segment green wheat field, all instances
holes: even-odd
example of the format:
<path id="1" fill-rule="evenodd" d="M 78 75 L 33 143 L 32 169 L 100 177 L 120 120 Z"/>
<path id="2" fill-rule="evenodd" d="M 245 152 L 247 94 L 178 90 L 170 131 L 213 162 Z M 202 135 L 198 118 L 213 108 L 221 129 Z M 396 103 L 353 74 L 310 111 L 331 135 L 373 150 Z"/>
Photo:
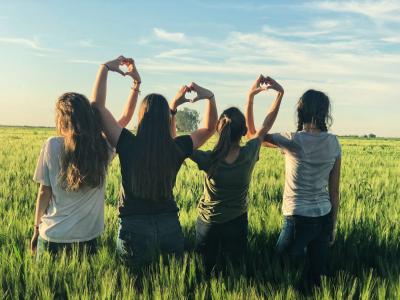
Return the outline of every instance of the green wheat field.
<path id="1" fill-rule="evenodd" d="M 337 239 L 332 249 L 329 264 L 330 277 L 325 279 L 321 288 L 315 289 L 309 294 L 302 293 L 294 284 L 301 274 L 295 271 L 283 271 L 274 257 L 274 248 L 283 221 L 280 210 L 284 180 L 284 157 L 278 150 L 263 148 L 254 173 L 249 195 L 249 249 L 246 266 L 239 271 L 229 271 L 207 279 L 197 257 L 193 252 L 195 236 L 196 204 L 202 192 L 202 173 L 188 160 L 179 173 L 175 190 L 176 198 L 180 211 L 180 219 L 186 239 L 186 254 L 182 261 L 160 261 L 147 269 L 139 279 L 120 263 L 115 253 L 115 243 L 118 227 L 117 202 L 120 180 L 118 158 L 114 159 L 107 179 L 105 230 L 100 239 L 99 252 L 92 257 L 72 255 L 53 258 L 46 255 L 40 263 L 36 263 L 29 251 L 29 242 L 33 231 L 34 211 L 37 187 L 32 178 L 40 148 L 46 139 L 55 133 L 52 129 L 0 127 L 0 299 L 136 299 L 313 299 L 400 299 L 400 140 L 341 138 L 343 158 L 342 163 L 341 198 Z M 204 148 L 210 148 L 215 140 L 211 140 Z"/>

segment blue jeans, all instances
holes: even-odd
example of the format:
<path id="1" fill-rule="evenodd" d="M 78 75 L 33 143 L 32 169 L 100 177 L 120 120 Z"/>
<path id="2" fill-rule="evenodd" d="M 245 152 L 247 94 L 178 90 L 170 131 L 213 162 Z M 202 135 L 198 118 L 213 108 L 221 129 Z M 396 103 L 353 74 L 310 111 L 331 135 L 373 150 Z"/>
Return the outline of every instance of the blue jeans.
<path id="1" fill-rule="evenodd" d="M 304 263 L 307 257 L 309 261 L 308 279 L 310 284 L 320 284 L 321 275 L 326 275 L 326 267 L 329 251 L 329 244 L 333 228 L 332 217 L 330 213 L 326 215 L 319 217 L 289 216 L 285 216 L 284 224 L 278 240 L 276 248 L 279 255 L 286 259 L 288 258 L 291 263 L 298 264 Z"/>
<path id="2" fill-rule="evenodd" d="M 247 247 L 248 223 L 247 213 L 246 213 L 230 221 L 223 223 L 207 223 L 198 218 L 196 225 L 196 250 L 202 255 L 205 265 L 207 273 L 210 273 L 214 267 L 224 260 L 227 260 L 235 266 L 239 265 L 246 253 Z"/>
<path id="3" fill-rule="evenodd" d="M 183 254 L 184 244 L 184 239 L 177 213 L 164 213 L 166 214 L 148 215 L 137 215 L 125 216 L 120 219 L 119 233 L 117 243 L 117 250 L 127 265 L 136 270 L 153 262 L 158 260 L 158 255 L 162 254 L 180 256 Z"/>
<path id="4" fill-rule="evenodd" d="M 44 252 L 48 252 L 53 255 L 61 252 L 65 250 L 67 253 L 71 253 L 71 252 L 75 247 L 80 254 L 85 251 L 91 255 L 95 254 L 97 251 L 97 238 L 88 241 L 82 242 L 66 243 L 62 243 L 50 242 L 43 239 L 39 236 L 38 238 L 37 253 L 36 252 L 37 259 L 40 259 Z"/>

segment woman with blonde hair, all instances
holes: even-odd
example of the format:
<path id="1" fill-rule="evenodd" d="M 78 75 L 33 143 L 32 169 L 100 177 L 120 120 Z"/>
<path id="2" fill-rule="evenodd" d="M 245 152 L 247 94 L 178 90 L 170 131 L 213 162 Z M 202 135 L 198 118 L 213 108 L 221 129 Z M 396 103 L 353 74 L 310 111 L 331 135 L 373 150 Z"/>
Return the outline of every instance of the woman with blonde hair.
<path id="1" fill-rule="evenodd" d="M 65 93 L 59 97 L 56 103 L 56 125 L 58 136 L 49 138 L 45 143 L 41 151 L 34 176 L 34 180 L 40 184 L 36 207 L 34 233 L 31 242 L 31 250 L 39 256 L 46 250 L 53 254 L 63 249 L 70 251 L 75 245 L 80 249 L 86 248 L 91 254 L 96 251 L 96 239 L 102 232 L 104 228 L 104 193 L 107 168 L 113 156 L 113 150 L 103 135 L 99 113 L 96 108 L 92 107 L 89 101 L 84 95 L 76 93 Z M 133 90 L 129 96 L 122 116 L 118 123 L 120 127 L 125 127 L 132 118 L 137 100 L 137 93 Z"/>

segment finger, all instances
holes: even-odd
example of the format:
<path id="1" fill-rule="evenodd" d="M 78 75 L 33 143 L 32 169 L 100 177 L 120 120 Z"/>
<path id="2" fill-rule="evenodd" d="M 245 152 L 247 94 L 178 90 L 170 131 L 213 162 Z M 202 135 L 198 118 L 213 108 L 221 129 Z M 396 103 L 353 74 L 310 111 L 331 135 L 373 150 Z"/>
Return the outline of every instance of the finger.
<path id="1" fill-rule="evenodd" d="M 123 76 L 125 76 L 127 74 L 121 70 L 119 68 L 114 71 L 122 75 Z"/>
<path id="2" fill-rule="evenodd" d="M 262 86 L 260 87 L 259 87 L 255 89 L 255 93 L 259 93 L 263 91 L 266 91 L 268 88 L 266 86 Z"/>
<path id="3" fill-rule="evenodd" d="M 195 82 L 191 82 L 189 86 L 191 90 L 195 90 L 199 87 L 198 86 Z"/>
<path id="4" fill-rule="evenodd" d="M 127 59 L 122 55 L 120 55 L 117 59 L 120 63 L 120 64 L 125 60 Z"/>
<path id="5" fill-rule="evenodd" d="M 191 103 L 194 103 L 200 100 L 201 99 L 200 96 L 197 96 L 190 100 Z"/>

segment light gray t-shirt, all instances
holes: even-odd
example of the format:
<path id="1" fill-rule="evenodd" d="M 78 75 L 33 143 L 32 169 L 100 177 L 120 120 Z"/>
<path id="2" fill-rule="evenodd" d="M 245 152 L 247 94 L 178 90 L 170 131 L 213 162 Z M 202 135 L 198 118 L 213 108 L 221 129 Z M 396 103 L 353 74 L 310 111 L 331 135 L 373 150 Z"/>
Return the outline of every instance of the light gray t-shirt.
<path id="1" fill-rule="evenodd" d="M 285 155 L 285 185 L 282 209 L 284 216 L 297 215 L 309 217 L 316 217 L 325 215 L 329 213 L 331 209 L 331 204 L 328 190 L 329 176 L 335 162 L 341 155 L 341 148 L 338 140 L 336 136 L 326 132 L 314 133 L 310 133 L 302 131 L 293 133 L 278 133 L 272 135 L 274 141 L 282 150 Z"/>
<path id="2" fill-rule="evenodd" d="M 87 241 L 95 238 L 101 234 L 104 228 L 104 197 L 105 191 L 104 184 L 96 188 L 90 188 L 86 187 L 82 188 L 76 192 L 68 192 L 63 190 L 59 182 L 60 162 L 60 157 L 63 151 L 64 139 L 61 137 L 52 137 L 47 140 L 42 149 L 39 157 L 34 177 L 34 180 L 44 185 L 52 188 L 52 197 L 48 208 L 42 218 L 42 222 L 39 227 L 39 234 L 43 239 L 51 242 L 66 243 Z M 111 148 L 110 150 L 110 158 L 113 157 Z"/>

